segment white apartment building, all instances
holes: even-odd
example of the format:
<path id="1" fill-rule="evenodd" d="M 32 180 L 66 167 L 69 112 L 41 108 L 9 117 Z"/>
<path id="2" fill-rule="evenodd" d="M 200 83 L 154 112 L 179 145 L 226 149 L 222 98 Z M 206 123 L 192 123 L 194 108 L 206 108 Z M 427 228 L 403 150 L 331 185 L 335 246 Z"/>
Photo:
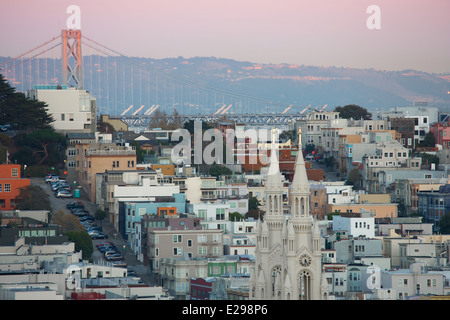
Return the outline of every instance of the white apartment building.
<path id="1" fill-rule="evenodd" d="M 342 231 L 347 231 L 348 235 L 352 236 L 355 238 L 362 236 L 371 239 L 375 237 L 375 222 L 373 217 L 368 214 L 361 217 L 343 216 L 344 214 L 340 216 L 333 216 L 333 232 Z"/>
<path id="2" fill-rule="evenodd" d="M 306 114 L 305 119 L 297 121 L 295 125 L 296 133 L 300 127 L 302 131 L 301 142 L 304 147 L 309 144 L 313 144 L 317 147 L 321 145 L 322 137 L 322 128 L 326 128 L 328 124 L 328 120 L 339 119 L 339 112 L 319 111 L 314 111 Z"/>
<path id="3" fill-rule="evenodd" d="M 401 269 L 393 271 L 381 271 L 381 287 L 384 289 L 393 289 L 397 294 L 397 299 L 402 300 L 406 299 L 409 297 L 419 295 L 444 295 L 444 275 L 441 273 L 433 273 L 427 272 L 422 263 L 413 263 L 409 269 Z"/>
<path id="4" fill-rule="evenodd" d="M 156 197 L 170 197 L 180 192 L 180 187 L 172 183 L 168 183 L 162 185 L 157 182 L 157 175 L 150 175 L 150 176 L 142 178 L 138 185 L 114 185 L 113 193 L 114 205 L 114 210 L 113 212 L 114 216 L 113 220 L 115 229 L 119 231 L 119 203 L 123 202 L 144 201 L 155 202 Z"/>
<path id="5" fill-rule="evenodd" d="M 334 157 L 336 160 L 339 159 L 340 135 L 361 135 L 365 133 L 365 127 L 349 127 L 347 119 L 337 119 L 335 120 L 329 120 L 327 126 L 327 127 L 322 128 L 322 140 L 320 146 L 322 149 L 325 157 Z"/>
<path id="6" fill-rule="evenodd" d="M 202 218 L 201 225 L 203 225 L 205 229 L 215 229 L 222 230 L 226 232 L 231 229 L 231 222 L 229 219 L 230 205 L 221 203 L 199 203 L 195 204 L 191 204 L 187 205 L 189 213 L 194 213 L 196 217 Z"/>
<path id="7" fill-rule="evenodd" d="M 45 102 L 48 106 L 48 112 L 55 120 L 52 125 L 56 131 L 63 132 L 94 132 L 96 127 L 96 98 L 92 94 L 85 90 L 81 90 L 64 86 L 42 85 L 44 86 L 34 86 L 32 90 L 29 90 L 27 94 L 29 98 Z"/>

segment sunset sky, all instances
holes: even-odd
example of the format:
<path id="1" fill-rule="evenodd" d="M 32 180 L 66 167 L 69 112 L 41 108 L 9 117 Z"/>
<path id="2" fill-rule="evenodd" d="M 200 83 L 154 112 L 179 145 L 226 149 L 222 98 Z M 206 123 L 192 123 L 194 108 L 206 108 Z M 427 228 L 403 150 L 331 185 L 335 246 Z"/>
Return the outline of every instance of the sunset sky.
<path id="1" fill-rule="evenodd" d="M 450 0 L 239 0 L 129 0 L 125 1 L 87 0 L 26 0 L 0 0 L 0 56 L 16 56 L 39 45 L 57 35 L 66 27 L 66 8 L 73 3 L 81 8 L 81 30 L 84 35 L 110 48 L 129 56 L 156 58 L 210 56 L 262 63 L 285 63 L 301 65 L 328 66 L 397 70 L 412 69 L 437 73 L 450 72 Z M 381 30 L 369 30 L 365 24 L 370 15 L 366 11 L 370 5 L 377 5 L 381 11 Z"/>

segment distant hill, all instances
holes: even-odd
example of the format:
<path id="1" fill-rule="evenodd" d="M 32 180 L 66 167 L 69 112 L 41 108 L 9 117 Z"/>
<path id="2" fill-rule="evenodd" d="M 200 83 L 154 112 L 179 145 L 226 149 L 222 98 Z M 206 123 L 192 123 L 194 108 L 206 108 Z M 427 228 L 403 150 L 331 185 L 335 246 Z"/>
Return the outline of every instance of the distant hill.
<path id="1" fill-rule="evenodd" d="M 302 106 L 319 106 L 328 105 L 328 110 L 348 104 L 357 104 L 371 111 L 399 106 L 409 106 L 418 101 L 426 101 L 430 105 L 439 107 L 446 110 L 450 108 L 450 74 L 433 74 L 411 70 L 395 71 L 281 64 L 264 64 L 211 57 L 203 57 L 187 58 L 179 57 L 166 59 L 132 58 L 140 63 L 177 78 L 188 79 L 208 86 L 269 100 Z M 129 59 L 114 59 L 115 65 L 110 62 L 115 58 L 108 59 L 98 56 L 84 58 L 85 70 L 84 80 L 85 88 L 93 92 L 104 113 L 113 113 L 111 99 L 107 107 L 105 92 L 116 92 L 120 94 L 123 90 L 121 80 L 111 81 L 112 75 L 128 77 L 123 70 L 129 70 Z M 142 88 L 138 89 L 139 81 L 138 74 L 135 70 L 133 80 L 126 82 L 127 91 L 133 82 L 132 100 L 136 101 L 145 94 L 146 86 L 141 84 Z M 46 66 L 54 66 L 55 70 L 49 70 L 48 74 L 60 75 L 60 61 L 48 60 Z M 109 75 L 109 88 L 104 80 L 99 79 L 99 74 L 95 68 L 101 68 L 104 75 L 107 68 Z M 123 103 L 116 108 L 116 112 L 126 109 Z M 0 57 L 0 63 L 9 59 L 5 57 Z M 24 80 L 29 69 L 24 68 Z M 202 109 L 202 112 L 212 112 L 216 111 Z M 269 110 L 273 112 L 280 112 L 283 110 Z M 289 112 L 299 111 L 293 109 Z"/>

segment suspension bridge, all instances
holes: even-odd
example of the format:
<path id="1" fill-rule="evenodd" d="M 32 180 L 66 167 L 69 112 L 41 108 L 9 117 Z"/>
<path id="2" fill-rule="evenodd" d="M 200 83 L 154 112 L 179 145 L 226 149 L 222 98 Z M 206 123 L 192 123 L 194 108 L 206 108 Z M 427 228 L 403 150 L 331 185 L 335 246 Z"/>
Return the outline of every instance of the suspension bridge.
<path id="1" fill-rule="evenodd" d="M 263 124 L 284 123 L 301 118 L 308 107 L 269 100 L 209 85 L 204 81 L 191 79 L 170 71 L 148 59 L 130 57 L 81 34 L 81 30 L 64 30 L 59 34 L 14 58 L 0 58 L 0 71 L 8 82 L 19 91 L 25 93 L 37 86 L 54 86 L 63 85 L 89 91 L 97 98 L 97 113 L 120 117 L 129 123 L 138 124 L 148 122 L 157 110 L 164 111 L 170 116 L 175 109 L 186 120 L 211 120 L 226 116 L 229 119 L 245 123 Z"/>

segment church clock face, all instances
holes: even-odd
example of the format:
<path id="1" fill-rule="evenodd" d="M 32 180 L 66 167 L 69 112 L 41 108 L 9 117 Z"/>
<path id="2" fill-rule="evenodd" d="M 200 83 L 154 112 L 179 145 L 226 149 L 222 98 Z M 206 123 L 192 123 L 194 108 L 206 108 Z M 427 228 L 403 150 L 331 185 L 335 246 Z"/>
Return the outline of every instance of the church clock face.
<path id="1" fill-rule="evenodd" d="M 310 265 L 312 260 L 311 261 L 311 257 L 306 254 L 304 254 L 300 256 L 299 261 L 299 262 L 302 266 L 306 267 Z"/>

